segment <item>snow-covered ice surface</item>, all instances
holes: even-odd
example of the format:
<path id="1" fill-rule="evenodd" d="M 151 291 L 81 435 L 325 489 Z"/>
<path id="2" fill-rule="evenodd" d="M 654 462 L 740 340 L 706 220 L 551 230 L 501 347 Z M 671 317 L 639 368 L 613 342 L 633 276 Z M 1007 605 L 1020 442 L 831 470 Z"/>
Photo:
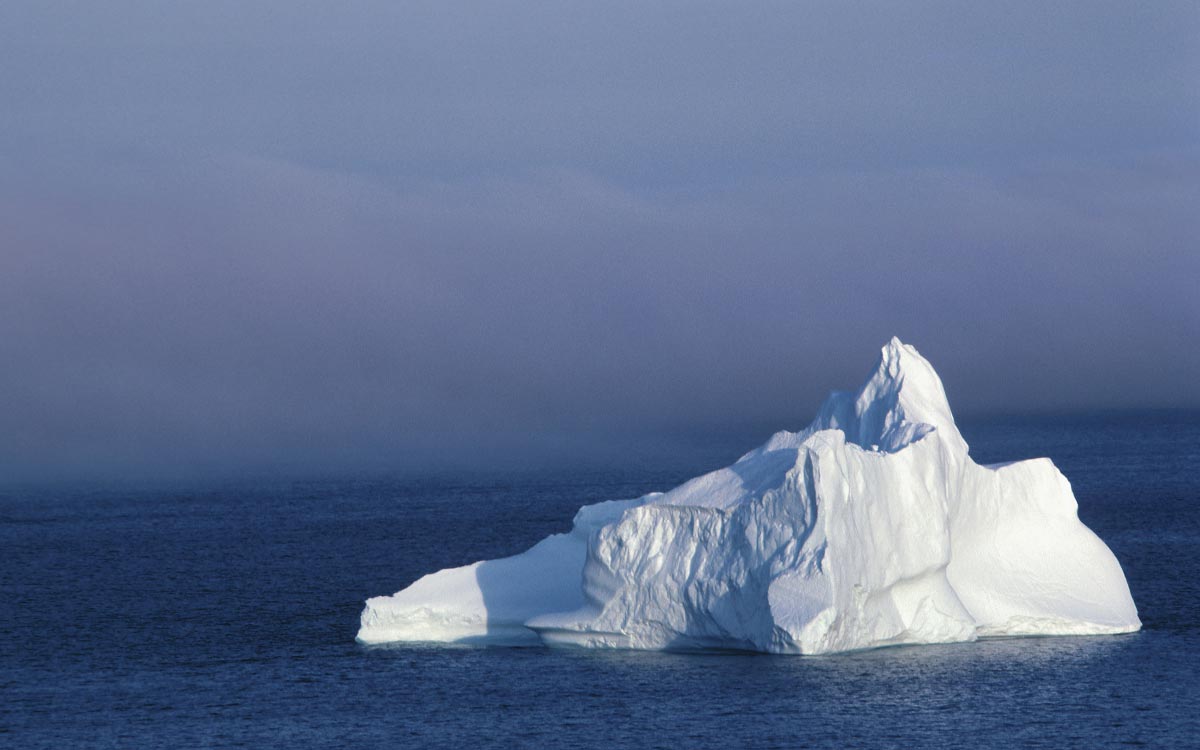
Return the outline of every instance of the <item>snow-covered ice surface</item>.
<path id="1" fill-rule="evenodd" d="M 1048 458 L 985 466 L 974 464 L 957 429 L 938 375 L 916 349 L 893 338 L 884 348 L 875 371 L 857 393 L 833 393 L 807 430 L 780 433 L 730 466 L 696 478 L 668 492 L 586 506 L 577 513 L 571 533 L 551 536 L 520 555 L 431 573 L 393 596 L 368 599 L 360 620 L 359 642 L 494 642 L 648 649 L 736 649 L 782 653 L 820 654 L 897 644 L 957 642 L 992 636 L 1113 634 L 1136 631 L 1141 625 L 1121 567 L 1106 545 L 1079 520 L 1070 484 Z"/>

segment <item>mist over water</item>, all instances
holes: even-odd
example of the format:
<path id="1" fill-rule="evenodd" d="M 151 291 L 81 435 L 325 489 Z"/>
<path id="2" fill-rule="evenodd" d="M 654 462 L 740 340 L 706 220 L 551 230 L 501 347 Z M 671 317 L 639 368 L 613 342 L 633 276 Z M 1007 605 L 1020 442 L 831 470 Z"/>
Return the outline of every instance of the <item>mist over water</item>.
<path id="1" fill-rule="evenodd" d="M 423 5 L 358 1 L 330 10 L 314 3 L 68 4 L 11 2 L 0 8 L 0 324 L 0 476 L 4 481 L 416 469 L 441 462 L 484 468 L 511 460 L 555 461 L 565 440 L 577 454 L 669 433 L 698 434 L 750 426 L 766 431 L 803 425 L 828 390 L 856 386 L 889 336 L 914 343 L 940 370 L 957 413 L 1200 407 L 1199 253 L 1200 153 L 1195 82 L 1200 76 L 1200 11 L 1194 3 L 1009 5 L 697 4 L 608 9 L 573 3 Z"/>

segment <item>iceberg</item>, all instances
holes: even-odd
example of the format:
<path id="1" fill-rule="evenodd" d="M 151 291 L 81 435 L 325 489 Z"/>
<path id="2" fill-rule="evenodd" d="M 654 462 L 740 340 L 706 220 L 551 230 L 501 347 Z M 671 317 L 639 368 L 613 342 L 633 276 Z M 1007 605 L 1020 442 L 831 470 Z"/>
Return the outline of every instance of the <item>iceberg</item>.
<path id="1" fill-rule="evenodd" d="M 884 346 L 874 372 L 856 393 L 835 392 L 826 400 L 812 424 L 800 432 L 780 432 L 730 466 L 691 480 L 667 492 L 585 506 L 576 514 L 571 532 L 548 537 L 521 555 L 431 573 L 394 595 L 369 599 L 362 613 L 358 642 L 462 642 L 642 649 L 725 649 L 794 654 L 822 654 L 902 644 L 950 643 L 1000 636 L 1117 634 L 1139 630 L 1140 621 L 1120 564 L 1102 540 L 1080 522 L 1070 484 L 1048 458 L 993 465 L 976 465 L 957 429 L 939 376 L 915 348 L 894 338 Z"/>

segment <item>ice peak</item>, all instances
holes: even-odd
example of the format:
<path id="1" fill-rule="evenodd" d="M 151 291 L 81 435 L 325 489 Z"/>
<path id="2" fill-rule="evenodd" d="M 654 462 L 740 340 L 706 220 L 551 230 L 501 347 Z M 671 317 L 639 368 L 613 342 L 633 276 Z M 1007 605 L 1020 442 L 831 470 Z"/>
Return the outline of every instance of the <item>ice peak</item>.
<path id="1" fill-rule="evenodd" d="M 905 344 L 897 337 L 893 336 L 881 349 L 881 364 L 899 367 L 900 360 L 905 351 L 910 351 L 914 354 L 917 354 L 915 348 Z"/>
<path id="2" fill-rule="evenodd" d="M 936 391 L 941 400 L 945 402 L 945 395 L 940 379 L 929 362 L 912 345 L 903 343 L 898 337 L 893 337 L 880 349 L 880 359 L 876 367 L 876 372 L 872 380 L 879 378 L 896 381 L 897 385 Z"/>
<path id="3" fill-rule="evenodd" d="M 866 448 L 878 448 L 889 451 L 897 450 L 935 430 L 943 441 L 957 452 L 967 453 L 967 446 L 957 429 L 940 379 L 930 363 L 912 346 L 893 336 L 881 349 L 880 358 L 873 373 L 856 394 L 835 393 L 826 401 L 813 425 L 813 429 L 840 429 L 846 434 L 846 440 Z"/>

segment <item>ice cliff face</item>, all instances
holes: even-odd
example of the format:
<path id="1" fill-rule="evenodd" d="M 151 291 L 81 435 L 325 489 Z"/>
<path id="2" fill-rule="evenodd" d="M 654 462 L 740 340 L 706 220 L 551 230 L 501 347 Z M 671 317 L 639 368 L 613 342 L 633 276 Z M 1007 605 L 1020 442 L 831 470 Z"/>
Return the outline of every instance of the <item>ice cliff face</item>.
<path id="1" fill-rule="evenodd" d="M 1141 625 L 1120 566 L 1105 544 L 1079 521 L 1069 483 L 1047 458 L 988 467 L 974 464 L 954 421 L 939 377 L 914 348 L 892 338 L 874 372 L 857 394 L 833 393 L 807 430 L 782 432 L 729 467 L 698 477 L 669 492 L 583 507 L 576 516 L 572 533 L 549 537 L 522 555 L 429 574 L 395 596 L 371 598 L 362 614 L 358 641 L 475 641 L 653 649 L 718 648 L 813 654 L 898 644 L 967 641 L 983 636 L 1124 633 Z"/>

